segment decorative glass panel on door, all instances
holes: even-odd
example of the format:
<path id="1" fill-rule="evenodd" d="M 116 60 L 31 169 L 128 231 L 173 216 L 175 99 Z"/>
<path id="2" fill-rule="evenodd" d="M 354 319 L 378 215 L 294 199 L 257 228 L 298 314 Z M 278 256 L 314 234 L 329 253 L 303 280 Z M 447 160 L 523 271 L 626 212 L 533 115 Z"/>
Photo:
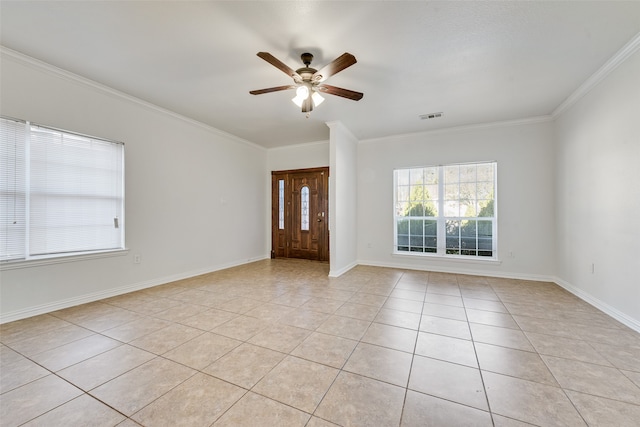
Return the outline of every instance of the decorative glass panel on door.
<path id="1" fill-rule="evenodd" d="M 305 231 L 309 231 L 309 187 L 303 186 L 300 193 L 301 197 L 301 230 Z"/>
<path id="2" fill-rule="evenodd" d="M 280 180 L 278 181 L 279 189 L 279 218 L 279 229 L 283 230 L 284 228 L 284 219 L 285 215 L 284 214 L 285 210 L 284 203 L 284 180 Z"/>

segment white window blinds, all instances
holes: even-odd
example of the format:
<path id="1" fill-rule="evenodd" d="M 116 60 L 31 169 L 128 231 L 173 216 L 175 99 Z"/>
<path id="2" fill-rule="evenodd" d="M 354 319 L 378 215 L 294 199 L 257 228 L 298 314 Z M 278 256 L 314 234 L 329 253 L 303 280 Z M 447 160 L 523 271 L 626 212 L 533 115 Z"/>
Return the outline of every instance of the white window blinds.
<path id="1" fill-rule="evenodd" d="M 23 222 L 26 226 L 22 234 L 22 243 L 16 238 L 12 246 L 22 246 L 21 254 L 17 256 L 2 252 L 3 259 L 12 259 L 119 249 L 124 248 L 124 165 L 123 144 L 98 139 L 44 127 L 32 125 L 28 127 L 23 171 L 26 192 Z M 5 183 L 3 178 L 3 196 Z"/>
<path id="2" fill-rule="evenodd" d="M 27 124 L 22 121 L 0 119 L 0 244 L 0 260 L 7 260 L 24 258 L 26 223 L 26 194 L 25 155 L 27 132 Z"/>

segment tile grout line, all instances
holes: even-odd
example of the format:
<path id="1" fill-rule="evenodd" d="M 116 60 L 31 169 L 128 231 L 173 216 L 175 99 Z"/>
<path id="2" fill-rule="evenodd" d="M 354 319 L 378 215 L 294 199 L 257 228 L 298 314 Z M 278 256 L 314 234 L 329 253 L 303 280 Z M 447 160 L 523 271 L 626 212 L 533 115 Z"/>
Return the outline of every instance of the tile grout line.
<path id="1" fill-rule="evenodd" d="M 492 410 L 486 383 L 479 359 L 476 346 L 476 341 L 474 337 L 473 331 L 471 329 L 471 325 L 467 315 L 467 310 L 466 303 L 463 297 L 462 299 L 463 306 L 465 310 L 465 316 L 467 316 L 467 324 L 469 331 L 472 343 L 480 377 L 485 395 L 485 398 L 491 421 L 493 426 L 495 426 L 494 412 Z M 494 293 L 496 292 L 491 285 L 489 285 Z"/>
<path id="2" fill-rule="evenodd" d="M 413 350 L 412 355 L 411 362 L 407 379 L 407 383 L 405 389 L 405 395 L 403 400 L 403 404 L 401 413 L 400 426 L 402 423 L 402 421 L 405 415 L 405 408 L 408 395 L 410 389 L 409 386 L 413 369 L 414 362 L 416 356 L 417 344 L 420 337 L 420 326 L 422 322 L 422 318 L 424 314 L 424 307 L 426 300 L 429 282 L 429 275 L 427 275 L 427 278 L 424 295 L 423 299 L 421 303 L 421 309 L 417 332 Z"/>
<path id="3" fill-rule="evenodd" d="M 357 343 L 343 363 L 340 368 L 336 368 L 332 366 L 320 363 L 321 365 L 330 367 L 339 371 L 334 378 L 331 383 L 327 388 L 318 402 L 313 411 L 310 418 L 305 425 L 309 424 L 314 416 L 318 418 L 324 419 L 315 415 L 316 412 L 324 400 L 327 394 L 331 388 L 335 383 L 338 377 L 343 371 L 344 366 L 355 350 Z M 320 325 L 314 329 L 312 333 L 323 333 L 316 330 L 336 313 L 334 312 L 333 314 L 329 314 L 329 317 Z M 291 355 L 291 353 L 306 341 L 306 339 L 294 348 L 290 354 L 293 358 L 298 356 Z M 349 299 L 345 300 L 341 306 L 348 302 L 353 295 Z M 309 362 L 318 363 L 314 361 L 308 360 Z M 327 334 L 325 335 L 335 336 L 331 334 Z M 308 359 L 300 358 L 303 360 L 307 360 Z M 357 293 L 357 291 L 353 294 Z M 329 420 L 325 420 L 329 422 Z"/>
<path id="4" fill-rule="evenodd" d="M 425 294 L 422 301 L 421 306 L 420 318 L 418 323 L 418 327 L 410 364 L 408 373 L 403 402 L 401 413 L 400 421 L 399 425 L 402 425 L 402 421 L 405 415 L 405 409 L 407 401 L 409 390 L 409 384 L 411 379 L 411 375 L 413 370 L 413 365 L 415 360 L 417 345 L 418 340 L 420 336 L 420 325 L 422 321 L 422 317 L 424 312 L 424 304 L 426 297 L 428 285 L 428 275 L 425 290 Z M 395 285 L 397 287 L 397 281 Z"/>
<path id="5" fill-rule="evenodd" d="M 362 339 L 373 322 L 374 321 L 370 321 L 366 331 L 364 331 L 361 337 L 357 340 L 357 344 L 353 348 L 349 354 L 345 359 L 345 360 L 340 368 L 338 373 L 324 393 L 322 397 L 314 409 L 312 416 L 316 416 L 315 414 L 321 405 L 329 391 L 333 386 L 342 372 L 344 372 L 349 374 L 354 374 L 352 373 L 344 370 L 344 368 L 350 358 L 351 358 L 359 344 L 363 341 L 360 340 Z M 378 310 L 378 313 L 382 309 L 382 305 Z M 385 302 L 389 298 L 385 296 Z M 316 327 L 315 332 L 321 333 L 323 332 L 318 332 Z M 333 423 L 333 421 L 327 420 L 326 421 Z M 311 421 L 311 417 L 307 423 L 307 424 Z M 324 420 L 324 418 L 318 417 L 319 418 Z M 319 328 L 321 326 L 321 325 L 317 327 Z M 362 289 L 362 286 L 359 288 Z"/>

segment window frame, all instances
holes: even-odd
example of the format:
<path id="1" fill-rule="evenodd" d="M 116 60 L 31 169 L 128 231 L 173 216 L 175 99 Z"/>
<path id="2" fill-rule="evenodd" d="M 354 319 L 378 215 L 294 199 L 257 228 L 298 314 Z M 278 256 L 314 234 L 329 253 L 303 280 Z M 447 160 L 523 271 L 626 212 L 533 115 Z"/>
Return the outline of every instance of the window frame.
<path id="1" fill-rule="evenodd" d="M 393 172 L 393 202 L 392 206 L 393 230 L 393 249 L 392 254 L 404 257 L 410 256 L 439 258 L 449 260 L 461 260 L 473 262 L 499 262 L 498 253 L 498 179 L 497 175 L 498 161 L 484 161 L 423 166 L 394 167 Z M 446 216 L 445 207 L 445 195 L 444 188 L 445 184 L 444 173 L 446 167 L 472 165 L 476 166 L 490 164 L 493 168 L 493 217 L 480 217 Z M 438 193 L 437 204 L 437 216 L 403 216 L 397 215 L 398 207 L 399 171 L 418 169 L 426 170 L 430 168 L 436 168 Z M 479 240 L 475 240 L 478 244 L 475 255 L 463 254 L 448 254 L 446 230 L 446 223 L 453 220 L 458 221 L 472 220 L 477 221 L 491 221 L 492 234 L 491 249 L 491 256 L 481 256 L 476 253 L 480 251 Z M 398 222 L 400 218 L 408 220 L 411 228 L 411 219 L 432 221 L 436 222 L 436 250 L 432 252 L 423 251 L 399 250 L 398 227 Z M 407 248 L 412 248 L 409 240 Z M 407 238 L 411 238 L 410 232 Z M 422 248 L 426 248 L 424 242 Z M 478 182 L 477 177 L 474 182 Z"/>
<path id="2" fill-rule="evenodd" d="M 25 223 L 24 240 L 21 256 L 0 260 L 0 266 L 2 270 L 60 263 L 88 259 L 118 256 L 127 254 L 125 224 L 125 144 L 121 142 L 52 127 L 6 116 L 0 116 L 3 121 L 15 122 L 24 125 L 25 132 L 24 163 L 24 175 L 25 189 L 24 194 L 25 200 L 24 225 Z M 118 168 L 113 170 L 118 172 L 116 184 L 118 197 L 116 201 L 117 222 L 119 231 L 116 241 L 118 242 L 115 247 L 109 247 L 97 248 L 99 242 L 95 241 L 96 248 L 91 248 L 61 252 L 44 253 L 35 255 L 31 254 L 29 241 L 30 231 L 30 219 L 32 214 L 30 205 L 31 181 L 31 172 L 30 164 L 32 160 L 31 156 L 32 132 L 37 132 L 38 128 L 56 132 L 69 137 L 88 140 L 88 144 L 112 144 L 120 146 L 119 152 L 114 152 Z M 86 195 L 91 198 L 92 194 Z"/>

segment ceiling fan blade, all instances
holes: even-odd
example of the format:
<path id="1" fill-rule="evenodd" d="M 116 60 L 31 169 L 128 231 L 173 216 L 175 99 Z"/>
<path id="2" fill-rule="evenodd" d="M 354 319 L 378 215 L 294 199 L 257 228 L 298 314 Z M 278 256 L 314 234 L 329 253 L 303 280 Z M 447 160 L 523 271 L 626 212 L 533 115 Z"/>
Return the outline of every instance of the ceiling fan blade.
<path id="1" fill-rule="evenodd" d="M 281 86 L 268 88 L 257 90 L 253 90 L 249 92 L 250 94 L 255 95 L 263 94 L 268 93 L 285 90 L 292 89 L 296 88 L 296 85 L 283 85 L 285 86 Z"/>
<path id="2" fill-rule="evenodd" d="M 325 80 L 329 77 L 349 67 L 357 62 L 355 56 L 349 53 L 345 53 L 339 57 L 316 72 L 315 72 L 311 80 L 320 82 Z"/>
<path id="3" fill-rule="evenodd" d="M 353 100 L 358 101 L 363 98 L 363 93 L 358 92 L 338 87 L 324 84 L 319 84 L 321 85 L 316 86 L 316 90 L 325 93 L 342 97 Z"/>
<path id="4" fill-rule="evenodd" d="M 296 71 L 291 68 L 276 58 L 268 52 L 258 52 L 257 55 L 258 56 L 282 71 L 289 76 L 297 80 L 301 78 Z"/>

